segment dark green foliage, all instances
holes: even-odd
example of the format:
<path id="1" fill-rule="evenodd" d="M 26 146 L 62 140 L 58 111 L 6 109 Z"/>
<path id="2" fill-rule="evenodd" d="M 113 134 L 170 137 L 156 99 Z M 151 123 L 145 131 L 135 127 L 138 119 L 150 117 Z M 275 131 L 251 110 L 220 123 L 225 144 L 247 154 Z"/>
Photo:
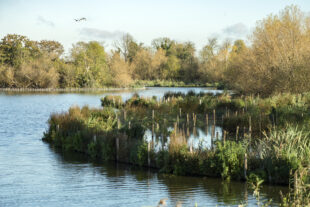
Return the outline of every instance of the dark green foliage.
<path id="1" fill-rule="evenodd" d="M 268 167 L 266 170 L 270 178 L 269 182 L 273 183 L 282 184 L 289 184 L 289 182 L 288 178 L 290 177 L 290 173 L 291 171 L 294 172 L 298 169 L 299 162 L 296 157 L 295 160 L 288 160 L 287 158 L 283 157 L 284 158 L 273 159 L 267 160 L 272 163 L 268 163 Z"/>
<path id="2" fill-rule="evenodd" d="M 155 100 L 153 99 L 149 100 L 143 99 L 145 98 L 140 98 L 138 94 L 135 94 L 131 99 L 127 100 L 125 104 L 127 105 L 125 106 L 133 107 L 137 107 L 148 108 L 154 105 L 155 104 Z"/>
<path id="3" fill-rule="evenodd" d="M 122 97 L 120 96 L 110 96 L 108 95 L 102 98 L 101 99 L 101 103 L 102 107 L 113 107 L 118 109 L 122 108 L 123 104 Z"/>
<path id="4" fill-rule="evenodd" d="M 217 161 L 218 161 L 222 178 L 227 179 L 231 179 L 231 178 L 240 180 L 242 178 L 242 174 L 244 166 L 244 155 L 246 152 L 246 148 L 241 144 L 243 143 L 238 143 L 230 141 L 228 141 L 223 144 L 220 142 L 217 143 L 216 156 L 215 156 Z"/>
<path id="5" fill-rule="evenodd" d="M 129 125 L 126 125 L 124 129 L 125 132 L 129 139 L 136 139 L 141 140 L 143 137 L 146 129 L 145 128 L 140 122 L 136 121 L 132 121 L 130 124 L 130 128 L 129 129 Z"/>

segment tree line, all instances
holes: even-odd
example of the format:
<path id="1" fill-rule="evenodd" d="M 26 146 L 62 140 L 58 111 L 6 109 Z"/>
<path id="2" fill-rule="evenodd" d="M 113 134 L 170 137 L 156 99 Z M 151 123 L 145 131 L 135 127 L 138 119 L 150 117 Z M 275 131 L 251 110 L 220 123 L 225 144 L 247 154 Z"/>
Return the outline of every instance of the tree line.
<path id="1" fill-rule="evenodd" d="M 240 39 L 233 42 L 229 40 L 219 42 L 217 38 L 210 38 L 207 43 L 200 51 L 196 51 L 195 45 L 191 42 L 178 42 L 169 38 L 158 38 L 153 40 L 151 46 L 147 46 L 137 41 L 130 35 L 126 34 L 118 41 L 114 42 L 114 49 L 108 52 L 104 46 L 99 41 L 81 42 L 74 44 L 68 56 L 63 56 L 64 48 L 58 41 L 33 41 L 24 36 L 13 34 L 6 35 L 0 42 L 0 87 L 62 88 L 73 87 L 126 87 L 132 85 L 138 80 L 158 80 L 181 81 L 188 83 L 221 83 L 231 89 L 247 94 L 257 94 L 268 95 L 280 92 L 289 92 L 298 93 L 310 90 L 309 80 L 310 76 L 310 17 L 303 12 L 296 6 L 292 5 L 285 8 L 278 15 L 269 15 L 258 23 L 246 42 Z"/>

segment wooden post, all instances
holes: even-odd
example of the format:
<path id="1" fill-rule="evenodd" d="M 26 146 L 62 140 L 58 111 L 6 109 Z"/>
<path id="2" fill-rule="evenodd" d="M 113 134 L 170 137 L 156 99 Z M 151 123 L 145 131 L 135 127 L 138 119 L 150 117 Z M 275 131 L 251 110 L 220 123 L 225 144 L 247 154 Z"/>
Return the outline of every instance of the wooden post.
<path id="1" fill-rule="evenodd" d="M 237 126 L 236 131 L 236 142 L 238 140 L 239 128 L 239 126 Z"/>
<path id="2" fill-rule="evenodd" d="M 215 138 L 215 125 L 213 125 L 212 128 L 211 137 L 214 138 Z"/>
<path id="3" fill-rule="evenodd" d="M 249 118 L 249 134 L 251 138 L 252 129 L 251 122 L 251 115 Z"/>
<path id="4" fill-rule="evenodd" d="M 197 115 L 193 113 L 193 118 L 194 126 L 196 126 L 196 117 Z"/>
<path id="5" fill-rule="evenodd" d="M 152 111 L 152 119 L 154 122 L 155 115 L 154 108 Z"/>
<path id="6" fill-rule="evenodd" d="M 187 125 L 189 125 L 189 114 L 187 112 Z"/>
<path id="7" fill-rule="evenodd" d="M 216 112 L 214 108 L 213 112 L 213 116 L 214 126 L 216 125 Z"/>
<path id="8" fill-rule="evenodd" d="M 154 139 L 154 130 L 155 126 L 154 128 L 154 123 L 152 123 L 152 142 Z"/>
<path id="9" fill-rule="evenodd" d="M 206 137 L 208 134 L 208 114 L 206 114 Z"/>
<path id="10" fill-rule="evenodd" d="M 151 143 L 149 141 L 148 143 L 148 166 L 149 168 L 151 164 L 150 151 L 151 147 Z"/>
<path id="11" fill-rule="evenodd" d="M 174 125 L 175 137 L 177 136 L 177 121 Z"/>
<path id="12" fill-rule="evenodd" d="M 244 158 L 244 177 L 246 180 L 247 176 L 247 153 L 245 153 Z"/>
<path id="13" fill-rule="evenodd" d="M 116 141 L 116 161 L 120 160 L 119 159 L 119 139 L 117 136 Z"/>
<path id="14" fill-rule="evenodd" d="M 121 123 L 119 117 L 117 121 L 118 125 L 118 129 L 122 128 L 121 127 Z"/>
<path id="15" fill-rule="evenodd" d="M 162 152 L 164 149 L 164 134 L 162 132 L 161 137 L 162 138 L 161 140 L 162 148 Z"/>

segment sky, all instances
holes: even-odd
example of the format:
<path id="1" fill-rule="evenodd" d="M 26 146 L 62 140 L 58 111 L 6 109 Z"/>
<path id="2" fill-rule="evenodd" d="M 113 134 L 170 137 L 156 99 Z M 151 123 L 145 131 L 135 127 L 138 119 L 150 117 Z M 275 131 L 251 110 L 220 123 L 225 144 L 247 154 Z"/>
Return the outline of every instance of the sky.
<path id="1" fill-rule="evenodd" d="M 288 5 L 297 5 L 303 11 L 310 15 L 310 0 L 126 0 L 48 0 L 0 0 L 0 39 L 9 34 L 18 34 L 26 36 L 32 40 L 56 40 L 63 44 L 68 53 L 73 44 L 79 41 L 89 41 L 94 40 L 102 42 L 106 47 L 111 49 L 115 41 L 121 38 L 124 33 L 128 33 L 132 35 L 136 41 L 142 42 L 146 45 L 150 45 L 153 39 L 161 37 L 168 37 L 180 42 L 191 41 L 195 44 L 198 50 L 207 43 L 208 38 L 216 37 L 221 40 L 228 39 L 233 40 L 239 38 L 246 39 L 254 28 L 258 20 L 265 18 L 270 14 L 277 14 Z M 85 17 L 86 21 L 76 22 L 74 19 Z"/>

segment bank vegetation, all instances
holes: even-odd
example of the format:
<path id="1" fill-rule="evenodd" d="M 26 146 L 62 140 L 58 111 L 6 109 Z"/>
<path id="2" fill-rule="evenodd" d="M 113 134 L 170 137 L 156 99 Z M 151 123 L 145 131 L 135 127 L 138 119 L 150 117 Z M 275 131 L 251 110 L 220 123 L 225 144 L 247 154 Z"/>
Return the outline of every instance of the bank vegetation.
<path id="1" fill-rule="evenodd" d="M 80 88 L 127 87 L 141 84 L 155 86 L 215 85 L 222 88 L 228 88 L 244 94 L 259 94 L 263 96 L 284 92 L 299 93 L 309 91 L 310 65 L 310 17 L 296 6 L 292 5 L 285 8 L 277 15 L 272 14 L 257 23 L 255 28 L 246 40 L 237 39 L 233 42 L 229 40 L 220 41 L 216 38 L 210 38 L 200 51 L 196 50 L 195 45 L 191 42 L 179 42 L 166 37 L 153 39 L 151 47 L 137 41 L 130 34 L 125 34 L 120 40 L 115 42 L 114 48 L 108 52 L 102 43 L 96 41 L 74 43 L 68 55 L 63 55 L 64 49 L 60 42 L 47 40 L 33 41 L 22 35 L 8 34 L 0 40 L 0 87 L 5 88 Z"/>

